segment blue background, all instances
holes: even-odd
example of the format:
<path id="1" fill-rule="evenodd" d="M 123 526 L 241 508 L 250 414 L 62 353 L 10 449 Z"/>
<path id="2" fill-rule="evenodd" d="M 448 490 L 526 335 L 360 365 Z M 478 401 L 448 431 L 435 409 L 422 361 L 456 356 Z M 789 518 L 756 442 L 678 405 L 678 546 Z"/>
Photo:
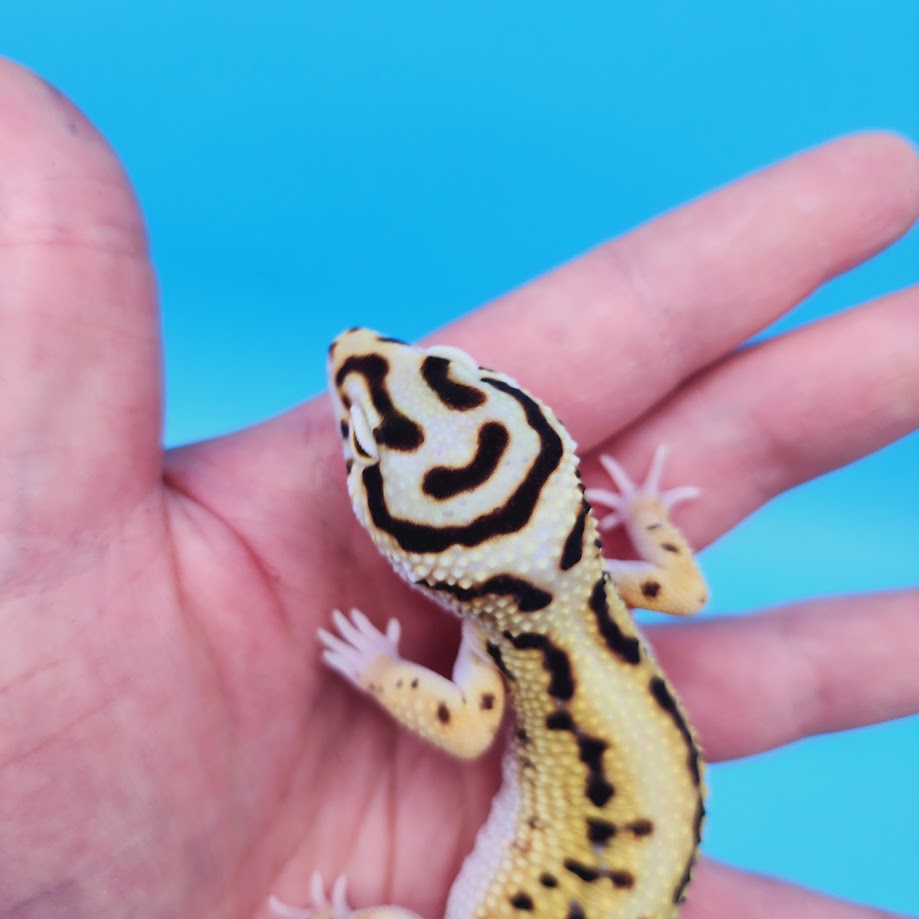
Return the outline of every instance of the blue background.
<path id="1" fill-rule="evenodd" d="M 751 2 L 485 3 L 284 2 L 7 0 L 0 7 L 0 51 L 36 69 L 81 105 L 124 158 L 149 221 L 163 298 L 170 444 L 225 432 L 282 410 L 322 388 L 324 344 L 343 326 L 366 323 L 406 339 L 416 337 L 604 240 L 750 170 L 843 132 L 872 127 L 892 128 L 919 140 L 919 2 Z M 886 908 L 919 914 L 919 718 L 815 739 L 747 761 L 715 767 L 707 850 L 713 856 Z M 919 439 L 915 436 L 775 501 L 704 554 L 718 613 L 826 593 L 892 588 L 917 581 Z M 776 327 L 780 330 L 919 280 L 919 237 L 915 231 L 891 250 L 826 287 Z M 765 557 L 781 578 L 750 578 Z"/>

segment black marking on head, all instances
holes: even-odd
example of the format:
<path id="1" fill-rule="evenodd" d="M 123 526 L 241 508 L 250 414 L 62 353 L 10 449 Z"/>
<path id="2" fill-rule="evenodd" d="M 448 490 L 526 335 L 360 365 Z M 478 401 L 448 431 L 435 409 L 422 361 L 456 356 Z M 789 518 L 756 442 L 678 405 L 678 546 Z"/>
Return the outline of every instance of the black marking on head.
<path id="1" fill-rule="evenodd" d="M 486 379 L 486 383 L 516 399 L 522 406 L 528 423 L 540 439 L 539 451 L 521 483 L 503 505 L 463 525 L 434 526 L 392 516 L 386 504 L 381 470 L 378 465 L 369 466 L 363 470 L 363 482 L 369 512 L 376 528 L 391 535 L 403 550 L 410 552 L 440 552 L 454 545 L 477 546 L 495 537 L 517 532 L 527 525 L 532 516 L 543 488 L 564 455 L 564 446 L 560 436 L 532 397 L 508 383 L 494 379 Z"/>
<path id="2" fill-rule="evenodd" d="M 386 382 L 389 369 L 389 362 L 379 354 L 369 354 L 349 357 L 343 362 L 336 375 L 336 384 L 340 387 L 349 374 L 356 373 L 364 377 L 373 404 L 381 418 L 380 424 L 374 432 L 374 437 L 377 443 L 395 450 L 405 452 L 412 452 L 420 447 L 424 439 L 423 431 L 417 424 L 397 409 L 392 401 Z"/>
<path id="3" fill-rule="evenodd" d="M 570 872 L 574 874 L 581 879 L 588 882 L 596 881 L 601 876 L 602 872 L 598 869 L 594 867 L 586 865 L 574 859 L 569 858 L 564 861 L 564 867 Z"/>
<path id="4" fill-rule="evenodd" d="M 386 336 L 378 335 L 377 338 L 378 341 L 384 343 L 390 343 L 410 347 L 407 342 L 398 338 Z"/>
<path id="5" fill-rule="evenodd" d="M 587 826 L 587 835 L 590 842 L 597 845 L 606 845 L 611 838 L 616 834 L 616 828 L 612 823 L 598 818 L 587 818 L 586 822 Z"/>
<path id="6" fill-rule="evenodd" d="M 583 498 L 573 526 L 565 541 L 559 564 L 561 571 L 569 570 L 581 560 L 583 553 L 583 543 L 586 521 L 590 508 L 588 503 Z"/>
<path id="7" fill-rule="evenodd" d="M 662 527 L 664 525 L 659 522 L 655 522 L 646 526 L 646 531 L 653 531 Z"/>
<path id="8" fill-rule="evenodd" d="M 510 898 L 511 905 L 516 909 L 526 911 L 532 911 L 534 907 L 533 900 L 527 893 L 520 891 Z"/>
<path id="9" fill-rule="evenodd" d="M 328 356 L 330 357 L 333 355 L 338 343 L 336 339 L 331 342 L 328 347 L 327 352 Z"/>
<path id="10" fill-rule="evenodd" d="M 552 601 L 554 595 L 524 579 L 511 574 L 500 574 L 492 577 L 481 584 L 466 588 L 443 582 L 421 583 L 433 590 L 450 594 L 463 602 L 490 595 L 512 596 L 521 612 L 533 612 L 546 608 Z"/>
<path id="11" fill-rule="evenodd" d="M 509 670 L 504 662 L 500 647 L 496 644 L 488 642 L 486 646 L 486 650 L 498 669 L 504 677 L 511 681 L 516 679 L 513 673 Z"/>
<path id="12" fill-rule="evenodd" d="M 460 467 L 437 466 L 429 470 L 423 478 L 422 487 L 423 492 L 436 500 L 443 501 L 474 490 L 488 481 L 495 472 L 510 440 L 507 429 L 498 422 L 491 421 L 486 423 L 479 429 L 477 450 L 471 461 L 467 465 Z"/>
<path id="13" fill-rule="evenodd" d="M 654 826 L 651 820 L 644 818 L 639 818 L 627 824 L 625 828 L 637 837 L 644 837 L 653 834 L 654 830 Z"/>
<path id="14" fill-rule="evenodd" d="M 353 468 L 353 461 L 351 458 L 347 458 L 345 463 L 346 469 L 346 473 L 349 475 Z"/>
<path id="15" fill-rule="evenodd" d="M 421 373 L 422 377 L 441 402 L 448 408 L 459 411 L 466 411 L 481 406 L 486 400 L 485 393 L 475 387 L 452 380 L 448 376 L 450 361 L 442 356 L 428 355 L 423 360 L 421 366 Z"/>
<path id="16" fill-rule="evenodd" d="M 484 693 L 480 698 L 480 710 L 493 710 L 495 703 L 495 697 L 493 693 Z"/>
<path id="17" fill-rule="evenodd" d="M 437 711 L 437 717 L 440 722 L 445 725 L 451 721 L 451 714 L 449 708 L 445 703 L 441 702 L 438 706 Z"/>
<path id="18" fill-rule="evenodd" d="M 410 685 L 412 689 L 416 689 L 417 688 L 419 684 L 419 679 L 415 678 L 411 681 Z"/>
<path id="19" fill-rule="evenodd" d="M 348 422 L 345 420 L 341 420 L 339 424 L 340 431 L 340 435 L 342 440 L 347 440 L 349 436 L 350 431 Z"/>
<path id="20" fill-rule="evenodd" d="M 679 554 L 680 550 L 678 546 L 670 542 L 666 542 L 661 544 L 661 548 L 668 552 L 675 554 Z"/>
<path id="21" fill-rule="evenodd" d="M 570 700 L 574 694 L 574 681 L 569 658 L 565 652 L 557 646 L 545 635 L 526 632 L 515 635 L 505 631 L 504 635 L 517 649 L 526 650 L 532 649 L 542 651 L 544 668 L 550 675 L 549 694 L 560 700 Z"/>
<path id="22" fill-rule="evenodd" d="M 610 879 L 615 887 L 621 889 L 630 889 L 634 887 L 635 881 L 634 875 L 630 872 L 626 870 L 618 870 L 614 869 L 607 872 L 607 875 Z"/>
<path id="23" fill-rule="evenodd" d="M 542 885 L 547 888 L 554 888 L 558 886 L 558 879 L 552 874 L 548 872 L 543 872 L 540 876 L 539 880 Z"/>
<path id="24" fill-rule="evenodd" d="M 641 584 L 641 591 L 643 595 L 648 598 L 654 598 L 658 596 L 661 590 L 661 583 L 654 581 L 646 581 Z"/>
<path id="25" fill-rule="evenodd" d="M 588 603 L 595 616 L 598 628 L 608 648 L 624 662 L 634 665 L 639 663 L 641 659 L 641 646 L 640 641 L 635 635 L 626 635 L 611 616 L 606 595 L 606 574 L 595 583 Z"/>
<path id="26" fill-rule="evenodd" d="M 585 913 L 582 906 L 576 901 L 569 901 L 569 909 L 565 919 L 586 919 Z"/>
<path id="27" fill-rule="evenodd" d="M 515 736 L 518 742 L 525 746 L 529 744 L 530 737 L 525 729 L 521 727 L 516 729 Z"/>
<path id="28" fill-rule="evenodd" d="M 670 690 L 664 679 L 659 676 L 654 676 L 650 681 L 649 687 L 653 697 L 658 704 L 672 719 L 675 725 L 687 744 L 688 750 L 688 764 L 694 783 L 698 786 L 701 782 L 701 772 L 699 760 L 699 751 L 693 739 L 691 731 Z"/>

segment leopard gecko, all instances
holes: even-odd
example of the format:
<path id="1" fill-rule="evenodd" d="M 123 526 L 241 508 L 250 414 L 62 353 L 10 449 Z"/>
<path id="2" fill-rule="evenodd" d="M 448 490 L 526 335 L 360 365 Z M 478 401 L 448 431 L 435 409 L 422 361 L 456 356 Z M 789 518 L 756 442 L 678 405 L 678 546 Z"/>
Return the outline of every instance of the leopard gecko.
<path id="1" fill-rule="evenodd" d="M 348 490 L 358 519 L 399 575 L 462 618 L 462 638 L 451 680 L 400 657 L 398 620 L 379 630 L 359 611 L 333 613 L 335 632 L 321 630 L 325 662 L 374 699 L 397 721 L 455 757 L 472 758 L 487 750 L 500 728 L 506 699 L 513 708 L 501 790 L 449 893 L 445 919 L 663 919 L 675 916 L 689 883 L 704 815 L 701 753 L 680 703 L 652 657 L 627 608 L 636 606 L 680 614 L 696 611 L 706 600 L 706 589 L 688 544 L 669 519 L 669 508 L 696 493 L 693 488 L 659 489 L 663 449 L 657 450 L 646 482 L 636 486 L 612 458 L 601 458 L 618 491 L 584 489 L 573 440 L 551 410 L 503 373 L 480 367 L 468 354 L 451 347 L 418 348 L 365 329 L 351 329 L 329 347 L 329 380 L 346 461 Z M 317 919 L 419 919 L 416 913 L 392 905 L 351 910 L 340 878 L 327 898 L 320 878 L 313 877 L 312 906 L 304 910 L 271 901 L 279 915 Z M 589 500 L 613 509 L 599 524 L 624 524 L 641 561 L 605 560 Z"/>

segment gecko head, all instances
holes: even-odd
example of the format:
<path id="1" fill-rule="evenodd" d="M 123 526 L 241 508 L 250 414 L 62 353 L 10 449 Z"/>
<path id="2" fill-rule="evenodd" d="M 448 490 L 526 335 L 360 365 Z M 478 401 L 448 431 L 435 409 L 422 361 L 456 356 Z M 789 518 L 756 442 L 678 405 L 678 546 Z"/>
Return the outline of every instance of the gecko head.
<path id="1" fill-rule="evenodd" d="M 560 425 L 546 422 L 547 410 L 505 376 L 480 368 L 468 354 L 452 347 L 417 348 L 366 329 L 352 329 L 339 336 L 329 348 L 329 381 L 347 466 L 349 491 L 356 514 L 379 547 L 401 573 L 415 583 L 428 583 L 441 577 L 474 577 L 489 567 L 488 553 L 494 542 L 527 521 L 528 483 L 545 479 L 561 461 Z"/>

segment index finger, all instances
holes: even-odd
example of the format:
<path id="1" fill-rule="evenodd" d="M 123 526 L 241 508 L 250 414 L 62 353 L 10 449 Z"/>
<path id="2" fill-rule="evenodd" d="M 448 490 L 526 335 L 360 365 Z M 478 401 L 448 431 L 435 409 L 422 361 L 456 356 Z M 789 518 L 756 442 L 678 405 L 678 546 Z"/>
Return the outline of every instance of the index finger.
<path id="1" fill-rule="evenodd" d="M 662 217 L 578 259 L 446 328 L 437 338 L 470 350 L 482 365 L 499 367 L 552 404 L 585 451 L 638 417 L 690 375 L 733 349 L 829 280 L 881 250 L 905 232 L 919 215 L 919 159 L 911 146 L 893 135 L 865 134 L 829 143 L 741 180 Z"/>

